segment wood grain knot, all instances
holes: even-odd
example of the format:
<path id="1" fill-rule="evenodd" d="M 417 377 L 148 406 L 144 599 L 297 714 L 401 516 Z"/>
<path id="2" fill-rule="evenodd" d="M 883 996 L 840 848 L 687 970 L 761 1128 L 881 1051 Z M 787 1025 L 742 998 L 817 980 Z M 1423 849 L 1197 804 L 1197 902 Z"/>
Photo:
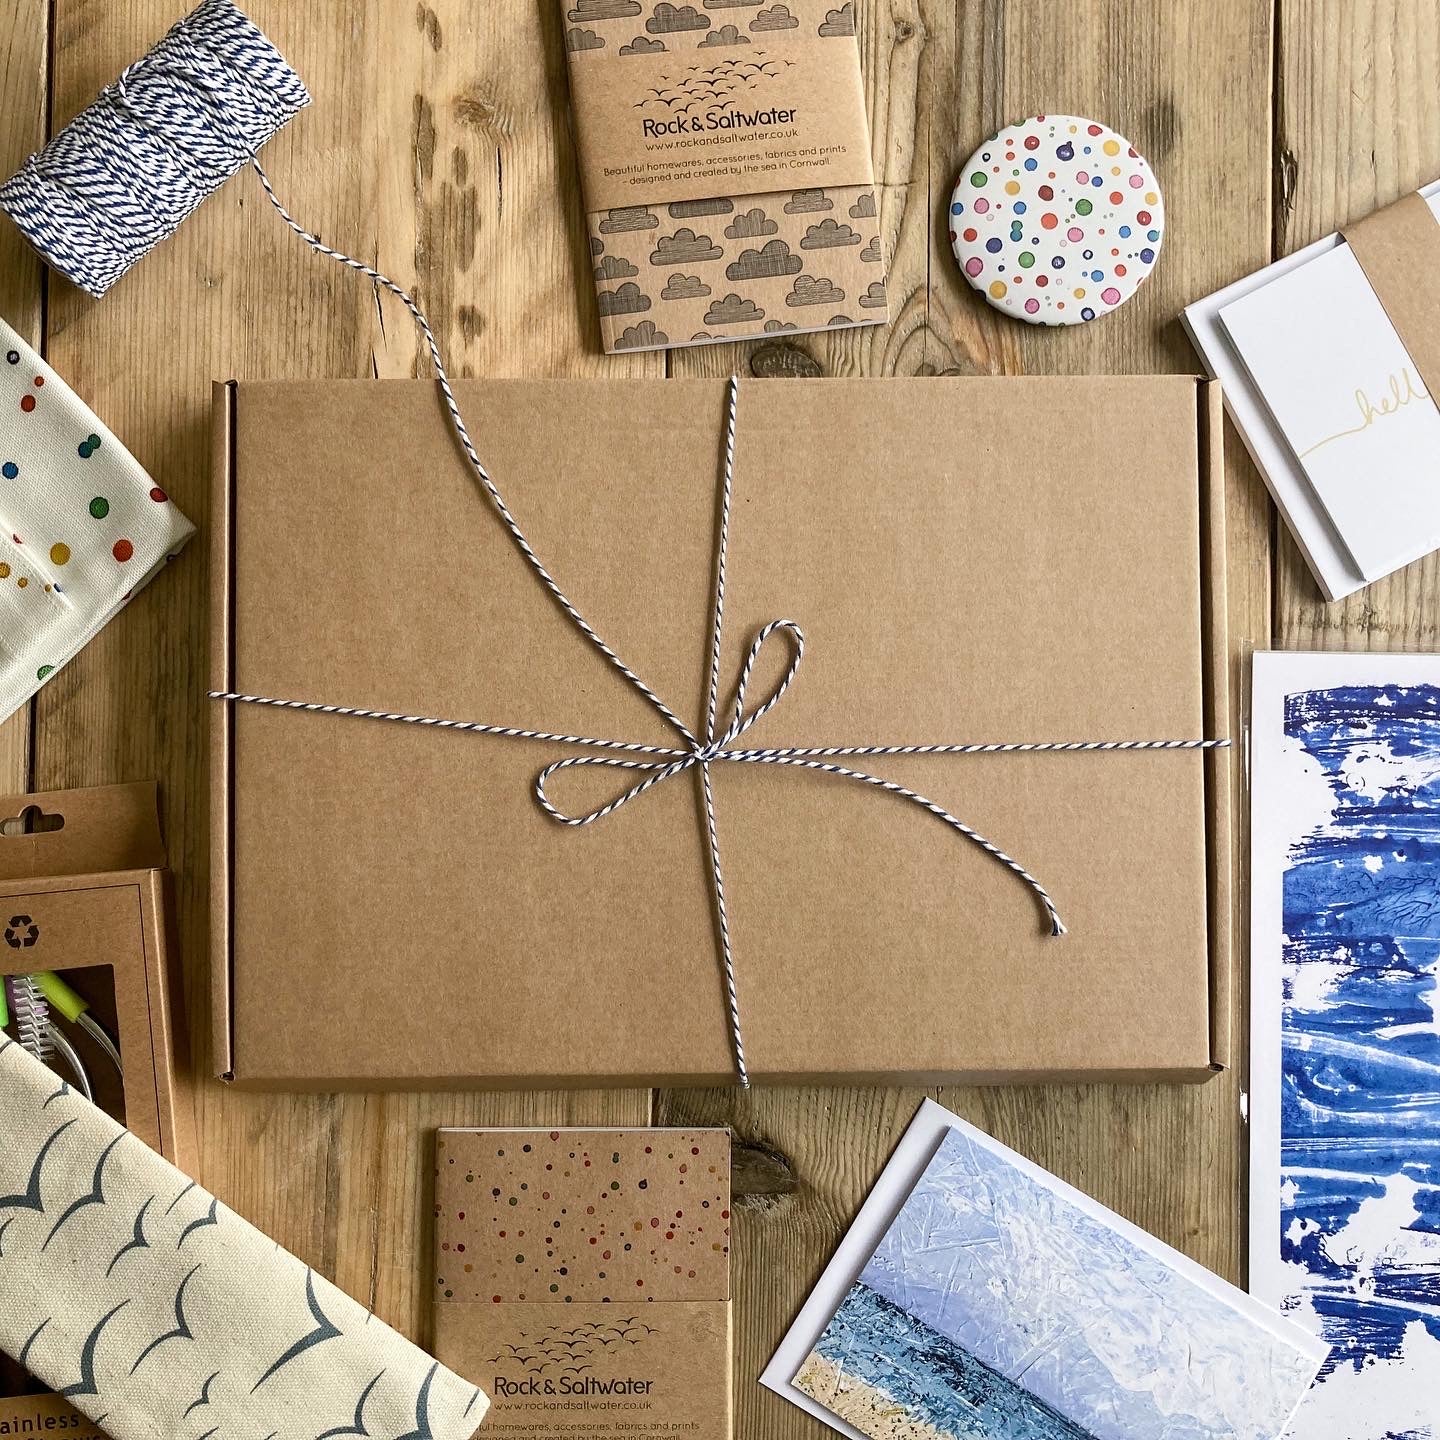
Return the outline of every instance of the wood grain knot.
<path id="1" fill-rule="evenodd" d="M 752 355 L 750 365 L 752 375 L 758 378 L 820 378 L 824 372 L 818 361 L 807 351 L 790 342 L 772 342 L 761 346 Z"/>
<path id="2" fill-rule="evenodd" d="M 472 91 L 457 98 L 454 102 L 454 114 L 459 123 L 482 134 L 494 144 L 508 138 L 514 133 L 513 120 L 509 113 L 488 97 Z"/>
<path id="3" fill-rule="evenodd" d="M 766 1208 L 782 1197 L 797 1193 L 800 1186 L 788 1158 L 779 1151 L 755 1142 L 744 1141 L 735 1137 L 732 1150 L 732 1200 L 735 1205 Z"/>

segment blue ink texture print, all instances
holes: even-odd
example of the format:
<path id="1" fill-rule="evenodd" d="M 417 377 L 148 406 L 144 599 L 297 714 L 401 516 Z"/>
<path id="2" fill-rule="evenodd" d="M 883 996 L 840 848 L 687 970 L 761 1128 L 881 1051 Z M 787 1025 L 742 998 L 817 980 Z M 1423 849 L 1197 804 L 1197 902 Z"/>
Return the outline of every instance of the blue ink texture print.
<path id="1" fill-rule="evenodd" d="M 1296 1440 L 1440 1440 L 1440 970 L 1440 686 L 1371 685 L 1302 691 L 1284 697 L 1285 762 L 1299 795 L 1304 822 L 1292 830 L 1283 876 L 1279 1238 L 1285 1310 L 1333 1347 L 1320 1379 L 1295 1420 Z"/>

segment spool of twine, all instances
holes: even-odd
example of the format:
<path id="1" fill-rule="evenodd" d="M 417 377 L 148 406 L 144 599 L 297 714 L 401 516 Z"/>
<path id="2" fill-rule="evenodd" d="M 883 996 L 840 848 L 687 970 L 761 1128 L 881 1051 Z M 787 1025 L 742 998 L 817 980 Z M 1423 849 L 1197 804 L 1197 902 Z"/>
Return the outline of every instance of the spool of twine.
<path id="1" fill-rule="evenodd" d="M 229 0 L 203 0 L 0 188 L 0 205 L 48 264 L 92 296 L 102 297 L 136 262 L 175 231 L 201 203 L 241 168 L 311 99 L 305 85 L 266 36 Z"/>

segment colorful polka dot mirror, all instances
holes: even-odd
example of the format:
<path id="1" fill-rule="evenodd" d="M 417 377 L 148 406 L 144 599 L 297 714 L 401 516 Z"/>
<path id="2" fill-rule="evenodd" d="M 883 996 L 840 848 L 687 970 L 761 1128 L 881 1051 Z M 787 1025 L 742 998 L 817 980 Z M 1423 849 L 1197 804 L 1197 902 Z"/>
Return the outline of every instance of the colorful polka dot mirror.
<path id="1" fill-rule="evenodd" d="M 0 414 L 9 418 L 0 427 L 0 719 L 8 717 L 94 636 L 194 533 L 188 520 L 67 384 L 5 323 L 0 320 Z"/>
<path id="2" fill-rule="evenodd" d="M 982 144 L 962 168 L 950 205 L 950 239 L 963 274 L 994 308 L 1031 324 L 1072 325 L 1096 319 L 1126 302 L 1151 272 L 1160 252 L 1164 230 L 1163 197 L 1150 165 L 1128 140 L 1100 123 L 1078 116 L 1037 116 L 1005 128 Z"/>

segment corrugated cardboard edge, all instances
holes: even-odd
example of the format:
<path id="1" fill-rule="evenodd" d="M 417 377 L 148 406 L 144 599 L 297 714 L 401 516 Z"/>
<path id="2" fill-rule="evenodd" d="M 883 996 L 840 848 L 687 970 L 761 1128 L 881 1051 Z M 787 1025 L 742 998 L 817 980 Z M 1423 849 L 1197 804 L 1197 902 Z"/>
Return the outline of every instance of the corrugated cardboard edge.
<path id="1" fill-rule="evenodd" d="M 1226 499 L 1223 448 L 1224 412 L 1221 388 L 1217 381 L 1199 381 L 1198 429 L 1201 497 L 1201 618 L 1205 673 L 1204 720 L 1207 738 L 1230 735 L 1228 615 L 1227 608 Z M 1232 793 L 1234 749 L 1205 752 L 1207 800 L 1207 879 L 1210 939 L 1211 1070 L 1222 1071 L 1230 1065 L 1232 1036 Z"/>
<path id="2" fill-rule="evenodd" d="M 231 859 L 233 775 L 233 706 L 212 702 L 208 706 L 210 791 L 210 931 L 212 1068 L 223 1081 L 234 1081 Z M 210 689 L 227 691 L 233 688 L 233 571 L 232 558 L 236 384 L 216 381 L 212 388 L 212 478 L 209 595 L 211 607 L 209 646 Z"/>
<path id="3" fill-rule="evenodd" d="M 151 920 L 146 932 L 146 970 L 157 1095 L 162 1115 L 168 1121 L 172 1144 L 164 1157 L 181 1170 L 193 1171 L 199 1162 L 195 1074 L 191 1059 L 182 978 L 175 958 L 179 953 L 170 873 L 166 870 L 150 870 L 142 886 Z"/>

